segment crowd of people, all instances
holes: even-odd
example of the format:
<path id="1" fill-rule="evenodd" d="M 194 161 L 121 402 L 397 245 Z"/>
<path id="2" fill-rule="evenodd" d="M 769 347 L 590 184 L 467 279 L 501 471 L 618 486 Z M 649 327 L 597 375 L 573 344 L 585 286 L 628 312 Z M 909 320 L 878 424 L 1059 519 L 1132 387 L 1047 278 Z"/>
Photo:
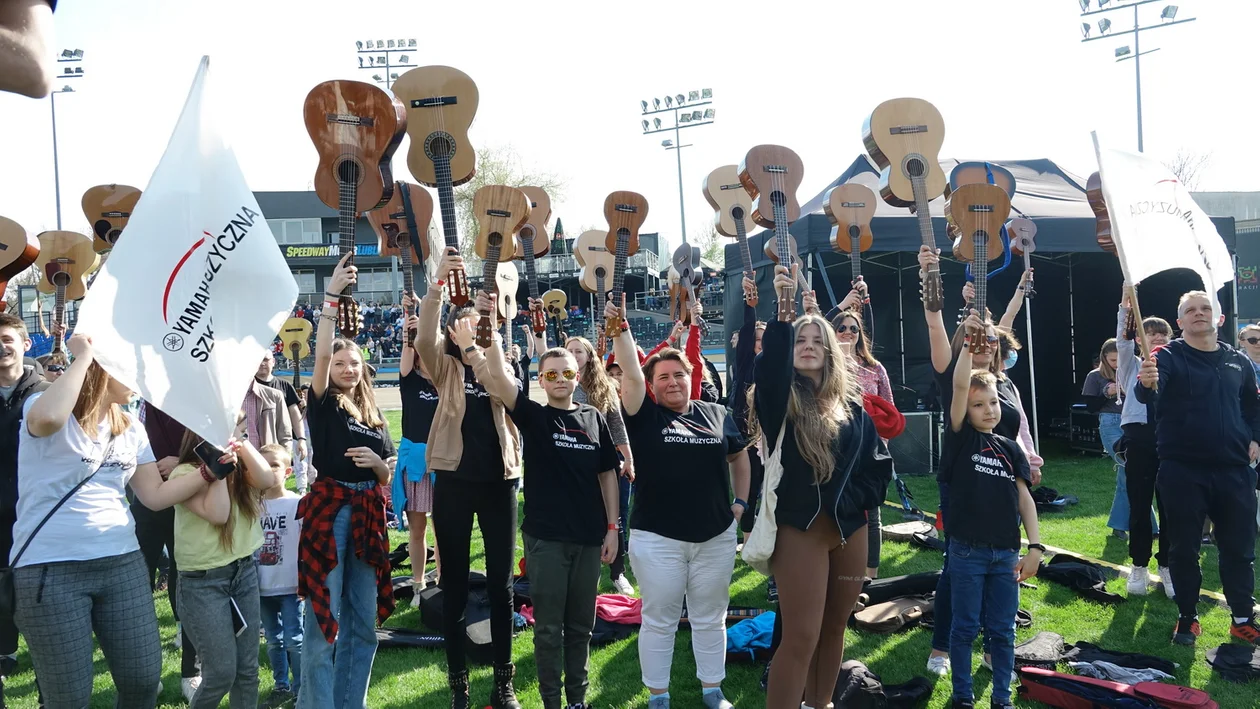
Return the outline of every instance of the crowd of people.
<path id="1" fill-rule="evenodd" d="M 638 348 L 621 303 L 607 302 L 603 317 L 624 322 L 607 359 L 583 336 L 553 343 L 527 328 L 527 346 L 477 342 L 481 312 L 495 320 L 493 297 L 483 292 L 461 307 L 444 302 L 444 281 L 404 298 L 398 311 L 416 313 L 383 325 L 417 333 L 401 343 L 402 440 L 398 447 L 377 404 L 362 345 L 336 333 L 336 294 L 356 282 L 356 268 L 341 262 L 317 321 L 312 382 L 300 390 L 274 376 L 268 352 L 244 395 L 235 436 L 219 450 L 122 386 L 94 361 L 91 337 L 73 335 L 65 362 L 24 363 L 31 342 L 21 319 L 0 315 L 1 546 L 9 554 L 14 603 L 0 606 L 0 671 L 13 672 L 19 632 L 26 638 L 44 707 L 83 707 L 93 692 L 93 637 L 106 657 L 121 707 L 153 707 L 160 689 L 161 649 L 151 593 L 163 554 L 170 558 L 169 598 L 177 620 L 182 692 L 193 707 L 259 706 L 259 630 L 275 682 L 268 706 L 365 707 L 377 642 L 375 627 L 394 611 L 386 518 L 390 505 L 410 528 L 414 598 L 432 582 L 439 585 L 451 708 L 473 706 L 465 643 L 474 523 L 483 538 L 494 676 L 487 703 L 496 709 L 519 708 L 512 655 L 515 548 L 522 545 L 534 612 L 536 689 L 547 709 L 588 707 L 589 649 L 603 564 L 619 592 L 642 598 L 637 655 L 650 709 L 669 708 L 675 640 L 681 618 L 687 620 L 704 707 L 725 709 L 726 617 L 737 554 L 769 576 L 778 605 L 765 705 L 774 709 L 831 707 L 849 622 L 864 584 L 880 572 L 879 511 L 894 470 L 886 442 L 904 428 L 883 366 L 872 356 L 861 308 L 869 294 L 860 280 L 831 313 L 822 313 L 812 292 L 801 293 L 802 315 L 763 323 L 746 304 L 727 391 L 701 352 L 699 326 L 682 324 L 650 353 Z M 1173 641 L 1192 645 L 1198 633 L 1199 548 L 1207 519 L 1214 527 L 1234 637 L 1260 645 L 1252 604 L 1252 554 L 1257 528 L 1254 461 L 1260 454 L 1260 326 L 1242 330 L 1239 350 L 1218 342 L 1209 294 L 1191 291 L 1178 306 L 1182 340 L 1158 317 L 1132 323 L 1127 301 L 1120 306 L 1116 340 L 1106 343 L 1084 389 L 1119 475 L 1110 527 L 1125 532 L 1133 562 L 1129 593 L 1146 593 L 1153 545 L 1163 587 L 1180 609 Z M 951 337 L 939 312 L 924 311 L 946 427 L 938 479 L 947 547 L 927 672 L 952 678 L 954 707 L 974 705 L 972 643 L 982 634 L 995 707 L 1010 706 L 1019 582 L 1036 573 L 1043 548 L 1032 495 L 1042 473 L 1018 391 L 1007 376 L 1021 348 L 1010 329 L 1023 301 L 1019 291 L 996 324 L 973 312 Z M 772 291 L 795 301 L 796 274 L 780 265 Z M 530 398 L 528 368 L 536 361 L 544 403 Z M 436 537 L 435 574 L 427 574 L 429 517 Z M 459 271 L 463 259 L 451 251 L 438 273 Z M 926 273 L 939 257 L 925 246 L 918 259 Z M 753 280 L 743 279 L 746 302 L 757 297 Z"/>

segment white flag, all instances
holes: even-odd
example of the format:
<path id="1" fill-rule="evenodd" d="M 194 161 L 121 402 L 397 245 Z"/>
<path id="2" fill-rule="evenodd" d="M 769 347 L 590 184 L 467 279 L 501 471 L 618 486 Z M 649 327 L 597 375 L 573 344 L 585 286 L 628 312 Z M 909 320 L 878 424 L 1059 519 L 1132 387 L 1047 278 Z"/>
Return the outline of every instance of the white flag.
<path id="1" fill-rule="evenodd" d="M 245 393 L 265 352 L 295 303 L 298 289 L 232 151 L 217 130 L 214 119 L 216 104 L 207 93 L 209 57 L 203 57 L 188 97 L 165 152 L 118 243 L 102 267 L 80 309 L 77 332 L 92 336 L 96 358 L 109 374 L 213 445 L 225 445 L 232 433 Z"/>
<path id="2" fill-rule="evenodd" d="M 1205 289 L 1212 297 L 1214 311 L 1219 318 L 1221 311 L 1216 296 L 1218 290 L 1234 280 L 1234 272 L 1231 257 L 1223 240 L 1208 216 L 1195 202 L 1186 188 L 1166 166 L 1143 155 L 1099 147 L 1095 136 L 1102 187 L 1111 223 L 1111 230 L 1126 281 L 1134 285 L 1156 273 L 1177 268 L 1185 268 L 1196 272 L 1202 279 Z"/>

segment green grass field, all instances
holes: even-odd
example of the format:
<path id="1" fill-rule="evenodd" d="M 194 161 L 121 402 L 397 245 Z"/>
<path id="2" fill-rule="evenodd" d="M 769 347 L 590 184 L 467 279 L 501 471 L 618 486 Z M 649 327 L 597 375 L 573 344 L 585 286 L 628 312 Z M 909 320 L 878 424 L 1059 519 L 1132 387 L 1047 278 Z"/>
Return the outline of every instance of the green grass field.
<path id="1" fill-rule="evenodd" d="M 1260 706 L 1260 683 L 1241 685 L 1228 683 L 1213 674 L 1204 660 L 1205 651 L 1228 640 L 1228 614 L 1224 609 L 1202 604 L 1203 634 L 1196 649 L 1181 648 L 1169 642 L 1176 615 L 1174 604 L 1159 591 L 1112 607 L 1082 600 L 1070 590 L 1033 579 L 1038 588 L 1023 591 L 1021 606 L 1033 613 L 1034 627 L 1019 631 L 1019 642 L 1044 629 L 1060 633 L 1069 643 L 1085 639 L 1108 648 L 1145 652 L 1179 662 L 1178 682 L 1207 690 L 1225 709 Z M 1064 513 L 1042 516 L 1042 536 L 1045 543 L 1120 564 L 1125 563 L 1125 545 L 1109 536 L 1105 524 L 1114 489 L 1114 476 L 1109 461 L 1081 457 L 1050 447 L 1044 482 L 1064 493 L 1077 495 L 1082 502 Z M 375 709 L 436 709 L 447 705 L 444 655 L 441 651 L 393 650 L 377 654 L 368 704 Z M 862 659 L 888 683 L 903 682 L 922 672 L 930 646 L 930 632 L 918 629 L 890 636 L 850 632 L 846 657 Z M 600 708 L 645 707 L 648 694 L 641 684 L 634 638 L 592 651 L 590 703 Z M 154 596 L 165 650 L 161 707 L 185 706 L 179 692 L 179 655 L 171 646 L 175 628 L 165 592 Z M 677 636 L 671 693 L 676 709 L 702 707 L 688 631 Z M 764 707 L 765 699 L 759 685 L 762 666 L 729 662 L 724 694 L 739 708 Z M 897 543 L 884 544 L 882 576 L 934 570 L 940 566 L 940 555 Z M 536 690 L 531 631 L 526 630 L 514 640 L 518 695 L 527 709 L 542 707 Z M 765 578 L 738 561 L 732 581 L 732 604 L 767 607 Z M 9 707 L 36 707 L 31 661 L 23 648 L 18 658 L 22 671 L 5 681 Z M 94 707 L 113 707 L 113 688 L 103 657 L 97 652 Z M 920 508 L 935 510 L 936 488 L 932 478 L 911 478 L 909 484 Z M 492 683 L 490 667 L 477 667 L 472 674 L 473 706 L 485 706 Z M 1204 551 L 1204 589 L 1220 591 L 1214 547 Z M 419 627 L 419 613 L 408 606 L 399 609 L 388 624 L 400 627 Z M 947 679 L 938 682 L 929 707 L 948 707 L 950 687 Z M 264 703 L 273 683 L 264 650 L 260 647 L 262 696 Z M 990 679 L 983 669 L 977 675 L 978 706 L 987 706 Z M 479 539 L 474 534 L 473 567 L 483 563 Z M 396 436 L 401 429 L 398 412 L 386 412 Z M 897 510 L 885 509 L 886 524 L 901 520 Z M 1123 578 L 1110 581 L 1109 589 L 1123 594 Z M 392 533 L 391 547 L 406 539 L 404 534 Z M 613 591 L 605 570 L 601 591 Z"/>

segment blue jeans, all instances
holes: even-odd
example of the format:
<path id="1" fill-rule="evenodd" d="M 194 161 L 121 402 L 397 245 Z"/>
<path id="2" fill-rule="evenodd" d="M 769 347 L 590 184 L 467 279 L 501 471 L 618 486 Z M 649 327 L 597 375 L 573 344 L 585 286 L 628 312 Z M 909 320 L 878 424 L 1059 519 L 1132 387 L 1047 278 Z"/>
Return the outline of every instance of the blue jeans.
<path id="1" fill-rule="evenodd" d="M 1100 439 L 1106 453 L 1115 461 L 1117 473 L 1116 486 L 1107 526 L 1112 529 L 1122 531 L 1129 531 L 1130 506 L 1128 497 L 1126 471 L 1115 451 L 1115 445 L 1122 435 L 1120 414 L 1110 413 L 1098 414 Z M 1158 524 L 1153 509 L 1151 515 L 1153 532 L 1158 535 Z"/>
<path id="2" fill-rule="evenodd" d="M 992 702 L 1009 702 L 1011 695 L 1010 686 L 1014 669 L 1015 622 L 1019 604 L 1019 587 L 1014 572 L 1019 556 L 1017 551 L 986 546 L 973 546 L 958 540 L 950 540 L 949 547 L 951 585 L 956 592 L 952 596 L 953 619 L 950 640 L 951 673 L 954 699 L 974 700 L 972 682 L 972 650 L 975 639 L 980 632 L 982 618 L 993 670 Z"/>
<path id="3" fill-rule="evenodd" d="M 287 689 L 297 695 L 300 688 L 303 625 L 302 620 L 303 602 L 294 594 L 260 597 L 261 622 L 265 633 L 267 650 L 276 689 Z M 288 681 L 291 670 L 293 682 Z"/>
<path id="4" fill-rule="evenodd" d="M 338 618 L 339 630 L 335 645 L 328 642 L 320 629 L 311 604 L 306 604 L 304 624 L 313 631 L 305 637 L 300 674 L 305 677 L 297 703 L 298 709 L 366 709 L 366 698 L 371 671 L 378 643 L 375 631 L 377 608 L 377 582 L 375 570 L 356 555 L 351 545 L 351 505 L 345 505 L 339 510 L 333 525 L 338 563 L 328 574 L 325 583 L 330 595 L 331 613 Z"/>
<path id="5" fill-rule="evenodd" d="M 939 579 L 934 598 L 934 617 L 932 649 L 937 651 L 949 653 L 950 648 L 950 641 L 952 626 L 952 589 L 949 572 L 949 555 L 947 546 L 941 575 Z M 947 509 L 949 497 L 949 483 L 938 483 L 940 503 L 939 509 L 943 511 Z M 989 639 L 986 633 L 982 645 L 986 654 L 988 653 Z"/>

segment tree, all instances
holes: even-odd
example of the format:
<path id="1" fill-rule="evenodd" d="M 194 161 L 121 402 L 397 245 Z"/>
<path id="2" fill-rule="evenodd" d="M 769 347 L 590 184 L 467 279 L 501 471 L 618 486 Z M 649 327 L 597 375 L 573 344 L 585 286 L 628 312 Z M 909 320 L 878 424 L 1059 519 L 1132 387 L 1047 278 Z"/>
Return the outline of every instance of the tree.
<path id="1" fill-rule="evenodd" d="M 1183 147 L 1179 148 L 1172 159 L 1163 163 L 1189 191 L 1197 188 L 1204 173 L 1210 164 L 1211 160 L 1211 153 L 1204 153 L 1192 151 Z"/>
<path id="2" fill-rule="evenodd" d="M 701 228 L 693 232 L 689 240 L 693 244 L 701 249 L 702 258 L 720 268 L 724 268 L 724 248 L 729 241 L 717 232 L 715 225 L 712 221 L 706 221 Z"/>
<path id="3" fill-rule="evenodd" d="M 32 266 L 12 278 L 8 283 L 4 296 L 4 305 L 0 308 L 0 312 L 8 312 L 19 316 L 23 315 L 19 311 L 19 286 L 35 286 L 40 280 L 40 272 L 36 267 Z"/>
<path id="4" fill-rule="evenodd" d="M 562 198 L 568 181 L 555 173 L 526 167 L 511 144 L 486 146 L 477 150 L 476 175 L 468 182 L 455 188 L 454 195 L 459 230 L 462 236 L 462 254 L 473 273 L 479 272 L 480 268 L 473 269 L 474 262 L 480 263 L 474 249 L 478 226 L 472 211 L 473 197 L 477 190 L 486 185 L 504 185 L 517 187 L 534 185 L 545 189 L 554 204 Z"/>

